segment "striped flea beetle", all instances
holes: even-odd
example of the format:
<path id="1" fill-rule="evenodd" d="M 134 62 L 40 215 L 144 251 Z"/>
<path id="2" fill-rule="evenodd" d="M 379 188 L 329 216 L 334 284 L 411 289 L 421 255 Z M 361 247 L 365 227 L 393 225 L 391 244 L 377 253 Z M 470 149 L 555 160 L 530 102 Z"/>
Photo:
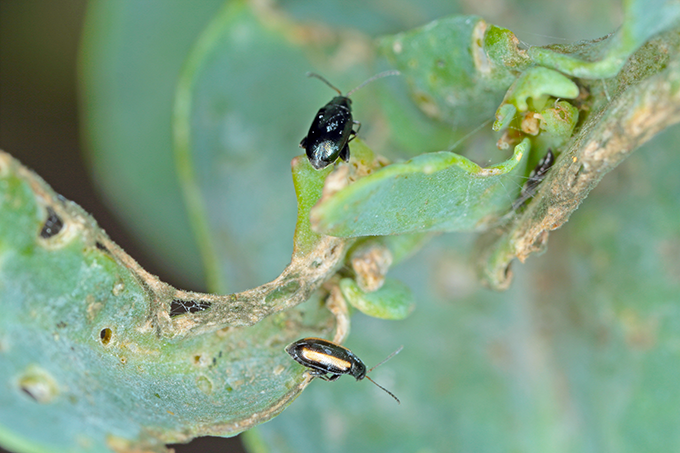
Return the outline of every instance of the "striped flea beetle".
<path id="1" fill-rule="evenodd" d="M 309 373 L 326 381 L 334 381 L 344 374 L 352 375 L 358 381 L 366 378 L 391 396 L 399 403 L 401 402 L 395 395 L 371 379 L 367 374 L 384 363 L 402 350 L 403 346 L 398 349 L 381 362 L 367 371 L 363 362 L 349 349 L 324 339 L 310 337 L 302 339 L 288 345 L 285 349 L 288 354 L 299 363 L 310 369 Z"/>

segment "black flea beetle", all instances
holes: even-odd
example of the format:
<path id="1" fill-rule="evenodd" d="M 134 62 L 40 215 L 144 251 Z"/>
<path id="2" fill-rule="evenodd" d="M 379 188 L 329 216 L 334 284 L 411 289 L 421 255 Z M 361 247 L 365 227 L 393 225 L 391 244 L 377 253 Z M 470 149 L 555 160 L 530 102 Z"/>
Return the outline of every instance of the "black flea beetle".
<path id="1" fill-rule="evenodd" d="M 380 73 L 367 80 L 343 96 L 341 91 L 321 76 L 315 73 L 308 72 L 307 77 L 316 77 L 325 83 L 339 94 L 319 110 L 313 121 L 307 134 L 300 143 L 300 147 L 304 149 L 310 162 L 315 169 L 320 170 L 335 162 L 339 158 L 346 162 L 349 160 L 350 155 L 348 143 L 355 137 L 360 128 L 361 124 L 352 118 L 350 95 L 367 84 L 375 80 L 386 76 L 399 75 L 399 71 L 393 70 Z M 355 124 L 358 125 L 356 132 L 353 128 Z"/>
<path id="2" fill-rule="evenodd" d="M 358 381 L 366 378 L 391 396 L 400 404 L 400 400 L 396 396 L 366 375 L 384 363 L 402 350 L 403 346 L 398 349 L 381 362 L 367 371 L 363 362 L 349 349 L 326 340 L 318 338 L 304 338 L 288 345 L 285 349 L 295 361 L 311 369 L 310 374 L 327 381 L 334 381 L 344 374 L 352 375 Z"/>

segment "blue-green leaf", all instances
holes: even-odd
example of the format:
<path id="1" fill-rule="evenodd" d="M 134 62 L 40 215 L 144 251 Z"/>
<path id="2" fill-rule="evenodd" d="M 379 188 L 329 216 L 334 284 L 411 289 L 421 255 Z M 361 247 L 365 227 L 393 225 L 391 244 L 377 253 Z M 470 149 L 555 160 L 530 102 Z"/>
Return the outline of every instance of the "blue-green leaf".
<path id="1" fill-rule="evenodd" d="M 516 146 L 513 156 L 505 162 L 491 167 L 483 168 L 463 157 L 451 152 L 441 152 L 422 155 L 403 163 L 393 164 L 359 180 L 317 205 L 312 211 L 312 225 L 315 230 L 326 234 L 343 237 L 351 237 L 431 231 L 470 231 L 488 226 L 498 219 L 510 206 L 517 187 L 516 179 L 523 169 L 522 163 L 529 150 L 529 142 L 526 138 L 521 144 Z"/>

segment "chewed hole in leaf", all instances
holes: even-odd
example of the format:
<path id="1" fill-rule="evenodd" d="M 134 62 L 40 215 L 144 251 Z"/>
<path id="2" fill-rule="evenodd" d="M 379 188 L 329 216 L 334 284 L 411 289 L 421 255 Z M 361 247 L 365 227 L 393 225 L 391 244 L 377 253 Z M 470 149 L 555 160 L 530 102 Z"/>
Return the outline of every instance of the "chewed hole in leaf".
<path id="1" fill-rule="evenodd" d="M 176 299 L 172 301 L 170 311 L 170 317 L 174 317 L 185 314 L 190 313 L 194 313 L 206 310 L 210 308 L 211 304 L 212 303 L 204 301 L 182 300 Z"/>
<path id="2" fill-rule="evenodd" d="M 109 328 L 105 328 L 100 331 L 100 339 L 102 344 L 104 345 L 108 345 L 113 337 L 113 333 L 111 329 Z"/>
<path id="3" fill-rule="evenodd" d="M 62 220 L 51 207 L 46 207 L 48 215 L 46 220 L 41 230 L 40 235 L 43 239 L 48 239 L 58 234 L 62 229 L 64 225 Z"/>
<path id="4" fill-rule="evenodd" d="M 19 387 L 21 391 L 38 403 L 49 403 L 58 393 L 57 387 L 52 377 L 43 370 L 33 367 L 31 367 L 19 380 Z"/>
<path id="5" fill-rule="evenodd" d="M 196 385 L 199 390 L 204 393 L 208 395 L 212 393 L 213 389 L 213 385 L 212 381 L 205 376 L 199 376 L 196 381 Z"/>

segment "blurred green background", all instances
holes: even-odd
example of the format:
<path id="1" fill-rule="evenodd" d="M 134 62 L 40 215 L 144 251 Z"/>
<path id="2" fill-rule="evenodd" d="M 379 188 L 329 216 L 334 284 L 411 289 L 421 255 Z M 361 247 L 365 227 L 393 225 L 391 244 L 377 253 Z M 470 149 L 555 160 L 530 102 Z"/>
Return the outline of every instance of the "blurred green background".
<path id="1" fill-rule="evenodd" d="M 57 192 L 81 205 L 94 216 L 102 228 L 146 269 L 178 287 L 205 289 L 205 284 L 199 279 L 191 280 L 183 277 L 182 272 L 174 272 L 134 235 L 133 231 L 107 206 L 98 190 L 85 160 L 79 120 L 77 60 L 87 2 L 83 0 L 29 1 L 0 0 L 0 148 L 10 153 L 46 180 Z M 191 452 L 244 451 L 238 439 L 200 438 L 188 445 L 176 446 L 176 452 Z"/>
<path id="2" fill-rule="evenodd" d="M 618 2 L 451 1 L 283 1 L 276 4 L 289 25 L 264 27 L 246 12 L 224 14 L 223 1 L 91 1 L 85 30 L 86 1 L 0 0 L 0 146 L 32 168 L 60 193 L 89 210 L 109 235 L 146 268 L 177 287 L 204 291 L 210 285 L 230 292 L 248 288 L 274 278 L 291 258 L 295 205 L 288 164 L 315 111 L 333 95 L 324 85 L 304 77 L 306 70 L 320 71 L 345 91 L 383 67 L 371 46 L 372 38 L 409 29 L 448 14 L 474 14 L 513 31 L 528 46 L 602 37 L 622 23 Z M 348 345 L 371 366 L 402 343 L 405 351 L 376 373 L 376 379 L 403 399 L 400 407 L 369 384 L 346 378 L 332 384 L 316 382 L 280 417 L 262 427 L 250 443 L 265 442 L 272 451 L 361 451 L 369 446 L 387 451 L 668 451 L 680 448 L 676 428 L 680 420 L 678 383 L 680 267 L 680 188 L 672 168 L 677 168 L 676 128 L 656 138 L 605 179 L 564 228 L 551 234 L 548 253 L 515 267 L 516 279 L 508 293 L 495 293 L 479 287 L 469 263 L 473 234 L 445 234 L 390 273 L 413 288 L 418 307 L 406 321 L 388 322 L 355 315 Z M 190 72 L 193 100 L 201 114 L 190 118 L 195 146 L 207 152 L 194 157 L 193 186 L 203 195 L 205 211 L 186 209 L 174 158 L 172 128 L 175 89 Z M 395 144 L 374 100 L 383 89 L 377 85 L 353 96 L 364 139 L 378 152 L 397 158 L 417 152 Z M 504 158 L 488 146 L 493 137 L 446 129 L 440 141 L 484 164 Z M 176 451 L 239 451 L 238 440 L 199 439 Z M 191 223 L 211 232 L 195 241 Z M 269 11 L 266 5 L 252 3 L 261 20 Z M 200 53 L 194 73 L 184 64 Z"/>

